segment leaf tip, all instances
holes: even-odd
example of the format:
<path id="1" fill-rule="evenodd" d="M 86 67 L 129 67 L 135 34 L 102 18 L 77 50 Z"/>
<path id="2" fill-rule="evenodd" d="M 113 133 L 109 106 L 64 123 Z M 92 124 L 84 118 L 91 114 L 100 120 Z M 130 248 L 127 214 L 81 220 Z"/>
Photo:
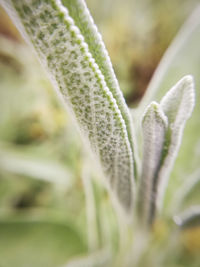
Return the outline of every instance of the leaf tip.
<path id="1" fill-rule="evenodd" d="M 187 119 L 191 116 L 195 103 L 195 89 L 194 80 L 192 75 L 186 75 L 175 84 L 167 93 L 162 99 L 160 103 L 163 110 L 165 114 L 168 118 L 169 122 L 177 125 L 181 125 L 185 123 Z"/>
<path id="2" fill-rule="evenodd" d="M 195 227 L 200 226 L 200 206 L 192 206 L 192 207 L 182 213 L 182 214 L 174 216 L 173 219 L 176 225 L 183 229 L 191 228 Z"/>
<path id="3" fill-rule="evenodd" d="M 168 124 L 168 120 L 163 111 L 160 105 L 160 104 L 155 101 L 152 101 L 147 107 L 144 113 L 142 120 L 142 124 L 144 124 L 146 120 L 152 120 L 152 116 L 153 117 L 161 119 L 164 124 L 164 125 L 167 129 Z"/>

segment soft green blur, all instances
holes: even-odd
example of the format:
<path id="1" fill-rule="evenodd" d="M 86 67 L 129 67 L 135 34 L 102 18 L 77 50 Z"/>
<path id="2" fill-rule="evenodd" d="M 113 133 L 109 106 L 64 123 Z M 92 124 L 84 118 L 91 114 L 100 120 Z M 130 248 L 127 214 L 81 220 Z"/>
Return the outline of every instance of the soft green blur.
<path id="1" fill-rule="evenodd" d="M 106 189 L 102 187 L 93 160 L 88 154 L 70 117 L 61 104 L 48 79 L 31 50 L 23 41 L 19 34 L 2 9 L 0 9 L 0 266 L 5 267 L 19 266 L 60 267 L 76 256 L 81 257 L 105 247 L 114 254 L 121 245 L 119 236 L 128 233 L 132 234 L 133 230 L 128 228 L 127 233 L 119 233 L 118 224 L 123 223 L 118 220 L 111 204 L 110 198 Z M 95 21 L 99 27 L 112 61 L 118 79 L 127 102 L 130 106 L 134 106 L 140 100 L 161 57 L 182 24 L 197 4 L 197 0 L 156 1 L 144 0 L 140 1 L 104 0 L 100 1 L 88 0 L 87 2 Z M 124 250 L 129 246 L 127 250 L 134 259 L 130 260 L 134 266 L 164 266 L 168 267 L 199 266 L 200 232 L 198 228 L 179 234 L 170 218 L 165 215 L 167 219 L 156 222 L 151 236 L 147 241 L 142 234 L 135 234 L 135 245 L 130 245 L 126 239 Z M 197 203 L 200 199 L 197 187 L 192 194 L 188 196 L 186 205 Z M 191 139 L 191 144 L 197 138 L 194 131 L 186 130 Z M 173 177 L 181 173 L 181 156 L 178 160 L 178 171 L 173 171 Z M 90 189 L 85 191 L 85 179 L 91 180 Z M 121 267 L 126 265 L 120 263 L 119 255 L 113 265 Z M 181 154 L 185 165 L 193 166 L 186 161 L 186 152 Z M 190 139 L 184 139 L 185 146 L 190 148 Z M 195 125 L 198 118 L 196 110 L 195 117 L 190 124 Z M 171 193 L 175 192 L 173 182 L 170 183 Z M 89 200 L 94 197 L 94 208 Z M 168 73 L 173 80 L 174 72 Z M 192 50 L 192 54 L 194 58 L 197 51 Z M 168 79 L 165 85 L 171 84 Z M 141 247 L 137 246 L 139 239 Z M 145 245 L 141 242 L 145 239 Z"/>

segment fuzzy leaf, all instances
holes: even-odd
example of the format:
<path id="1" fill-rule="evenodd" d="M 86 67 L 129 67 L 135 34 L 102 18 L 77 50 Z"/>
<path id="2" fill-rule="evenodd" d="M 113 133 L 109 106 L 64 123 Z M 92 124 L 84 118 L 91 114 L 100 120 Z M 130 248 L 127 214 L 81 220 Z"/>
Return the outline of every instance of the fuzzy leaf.
<path id="1" fill-rule="evenodd" d="M 128 136 L 132 151 L 136 152 L 133 136 L 133 127 L 129 110 L 126 104 L 114 72 L 112 66 L 109 56 L 101 37 L 86 5 L 83 0 L 62 0 L 63 5 L 68 8 L 69 14 L 74 20 L 75 23 L 78 27 L 81 33 L 84 37 L 84 39 L 87 43 L 90 51 L 98 66 L 104 76 L 107 85 L 116 100 L 116 101 L 126 125 Z M 135 168 L 134 170 L 136 174 L 136 164 L 134 166 Z"/>
<path id="2" fill-rule="evenodd" d="M 180 127 L 183 127 L 186 121 L 191 115 L 194 107 L 195 97 L 194 83 L 193 78 L 193 77 L 189 75 L 184 77 L 171 89 L 168 92 L 163 98 L 160 103 L 163 110 L 167 117 L 171 128 L 173 133 L 177 132 Z"/>
<path id="3" fill-rule="evenodd" d="M 163 202 L 164 194 L 167 186 L 170 173 L 175 161 L 181 142 L 182 136 L 186 121 L 190 117 L 194 107 L 195 98 L 193 77 L 189 76 L 184 76 L 175 86 L 171 88 L 161 101 L 160 106 L 154 103 L 150 105 L 145 113 L 143 121 L 143 132 L 144 140 L 143 159 L 142 172 L 139 196 L 139 208 L 141 208 L 141 216 L 144 222 L 144 223 L 151 224 L 155 218 L 157 212 L 161 209 Z"/>
<path id="4" fill-rule="evenodd" d="M 168 130 L 165 142 L 165 145 L 162 157 L 162 165 L 158 174 L 158 188 L 157 207 L 162 206 L 163 199 L 165 190 L 168 183 L 168 178 L 177 156 L 182 139 L 183 132 L 186 122 L 191 115 L 195 104 L 195 95 L 194 82 L 192 76 L 188 76 L 183 77 L 174 87 L 172 87 L 169 91 L 163 98 L 160 103 L 163 110 L 168 119 Z"/>
<path id="5" fill-rule="evenodd" d="M 143 223 L 151 223 L 152 218 L 154 213 L 154 194 L 156 194 L 154 186 L 156 185 L 155 180 L 156 182 L 157 173 L 159 170 L 162 152 L 165 139 L 165 136 L 168 124 L 168 121 L 159 104 L 153 101 L 147 108 L 144 114 L 142 123 L 143 139 L 143 154 L 142 171 L 139 188 L 138 201 L 138 212 L 142 219 Z"/>
<path id="6" fill-rule="evenodd" d="M 50 0 L 46 1 L 34 0 L 25 0 L 21 1 L 11 0 L 1 0 L 5 8 L 27 41 L 33 45 L 42 63 L 48 72 L 51 80 L 64 102 L 69 107 L 75 118 L 85 139 L 89 141 L 93 150 L 100 161 L 104 171 L 108 178 L 109 184 L 115 195 L 125 210 L 130 211 L 132 207 L 133 199 L 133 177 L 134 169 L 133 164 L 134 160 L 130 132 L 131 127 L 126 124 L 128 120 L 128 111 L 118 87 L 111 65 L 104 47 L 97 32 L 95 38 L 98 45 L 96 50 L 92 48 L 87 36 L 87 32 L 91 31 L 97 31 L 83 2 L 75 1 L 65 1 L 67 8 L 63 6 L 60 0 Z M 79 28 L 80 24 L 75 24 L 79 21 L 78 17 L 88 20 L 86 24 L 91 26 L 84 27 L 84 36 Z M 106 63 L 101 63 L 104 58 Z M 104 70 L 106 64 L 108 68 Z"/>
<path id="7" fill-rule="evenodd" d="M 170 179 L 165 198 L 164 212 L 171 213 L 174 205 L 172 196 L 175 196 L 178 188 L 199 168 L 200 156 L 200 139 L 199 135 L 200 131 L 200 122 L 199 118 L 200 110 L 200 92 L 199 88 L 200 80 L 200 70 L 199 66 L 200 58 L 199 48 L 200 32 L 200 5 L 198 5 L 183 26 L 165 53 L 150 83 L 136 115 L 139 116 L 143 111 L 145 106 L 153 100 L 159 101 L 162 97 L 175 82 L 188 73 L 191 73 L 194 77 L 196 85 L 196 104 L 192 115 L 185 128 L 180 150 L 174 166 L 170 176 Z"/>

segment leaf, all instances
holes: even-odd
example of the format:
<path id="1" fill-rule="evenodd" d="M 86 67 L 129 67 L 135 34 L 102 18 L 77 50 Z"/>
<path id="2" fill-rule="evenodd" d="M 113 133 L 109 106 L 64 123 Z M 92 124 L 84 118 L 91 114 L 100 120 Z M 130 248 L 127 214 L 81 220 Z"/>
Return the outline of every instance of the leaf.
<path id="1" fill-rule="evenodd" d="M 159 100 L 168 90 L 170 86 L 182 77 L 188 73 L 192 73 L 195 78 L 198 74 L 199 56 L 199 41 L 198 43 L 200 32 L 200 5 L 198 5 L 193 12 L 189 17 L 181 28 L 169 47 L 166 51 L 157 68 L 149 84 L 145 94 L 139 106 L 139 110 L 143 110 L 146 105 L 153 99 Z"/>
<path id="2" fill-rule="evenodd" d="M 197 169 L 196 171 L 189 176 L 188 175 L 188 179 L 184 181 L 184 182 L 178 189 L 176 193 L 172 199 L 172 205 L 171 210 L 172 208 L 173 213 L 180 211 L 180 209 L 186 201 L 189 195 L 190 196 L 193 198 L 193 196 L 194 190 L 199 188 L 200 180 L 200 169 Z"/>
<path id="3" fill-rule="evenodd" d="M 200 208 L 199 206 L 195 206 L 190 208 L 180 215 L 174 216 L 174 220 L 177 225 L 183 229 L 195 227 L 199 227 L 200 225 Z"/>
<path id="4" fill-rule="evenodd" d="M 94 189 L 92 182 L 91 171 L 89 163 L 85 160 L 82 172 L 82 180 L 84 187 L 85 198 L 86 204 L 86 210 L 87 226 L 88 246 L 89 250 L 92 251 L 96 250 L 99 246 L 99 232 L 97 220 L 97 213 L 95 200 Z"/>
<path id="5" fill-rule="evenodd" d="M 157 192 L 155 190 L 156 180 L 161 162 L 161 158 L 164 144 L 166 131 L 167 131 L 168 121 L 159 104 L 153 101 L 147 108 L 144 114 L 142 122 L 143 140 L 143 153 L 142 170 L 139 187 L 138 200 L 138 212 L 144 224 L 151 224 L 155 212 L 154 201 L 154 196 Z"/>
<path id="6" fill-rule="evenodd" d="M 191 115 L 195 104 L 195 95 L 194 82 L 192 76 L 185 76 L 173 87 L 169 91 L 163 98 L 160 104 L 164 112 L 168 119 L 168 131 L 167 136 L 165 141 L 165 145 L 162 157 L 162 164 L 158 174 L 158 189 L 157 206 L 161 207 L 163 202 L 164 194 L 168 183 L 169 175 L 171 171 L 178 153 L 179 148 L 181 144 L 184 127 L 186 122 Z"/>
<path id="7" fill-rule="evenodd" d="M 152 100 L 160 101 L 161 98 L 175 82 L 185 75 L 191 73 L 194 77 L 196 85 L 196 104 L 192 115 L 185 128 L 180 150 L 171 174 L 165 198 L 165 211 L 172 214 L 174 204 L 172 196 L 176 195 L 177 188 L 179 188 L 184 181 L 199 168 L 200 156 L 200 140 L 199 136 L 200 130 L 200 122 L 199 118 L 200 110 L 200 92 L 199 88 L 200 80 L 200 70 L 199 66 L 200 58 L 199 48 L 200 32 L 200 6 L 198 5 L 190 17 L 185 23 L 172 43 L 167 50 L 158 67 L 149 85 L 146 93 L 137 111 L 137 117 L 143 112 L 145 106 Z"/>
<path id="8" fill-rule="evenodd" d="M 62 0 L 63 5 L 68 8 L 69 14 L 73 19 L 75 23 L 79 28 L 81 33 L 84 37 L 84 39 L 87 43 L 90 51 L 98 66 L 104 76 L 107 85 L 116 101 L 126 125 L 129 141 L 131 145 L 131 148 L 134 153 L 133 155 L 137 153 L 135 148 L 136 144 L 134 144 L 132 119 L 128 108 L 125 102 L 124 98 L 120 89 L 118 81 L 116 78 L 108 53 L 102 40 L 101 36 L 85 3 L 85 1 L 81 0 Z M 134 170 L 136 174 L 136 165 L 134 161 Z"/>
<path id="9" fill-rule="evenodd" d="M 86 251 L 85 245 L 76 231 L 70 226 L 66 224 L 41 221 L 24 221 L 0 220 L 0 265 L 6 267 L 14 266 L 18 267 L 34 267 L 32 266 L 42 267 L 46 266 L 51 267 L 55 267 L 65 263 L 69 258 Z"/>
<path id="10" fill-rule="evenodd" d="M 0 147 L 0 169 L 8 172 L 37 179 L 52 183 L 59 184 L 69 189 L 72 184 L 72 176 L 70 172 L 60 164 L 53 161 L 45 160 L 42 161 L 26 155 L 22 155 L 21 153 Z"/>
<path id="11" fill-rule="evenodd" d="M 75 118 L 86 141 L 88 140 L 97 157 L 100 161 L 110 186 L 118 200 L 126 211 L 131 212 L 133 203 L 134 178 L 134 161 L 130 135 L 130 130 L 128 134 L 126 121 L 128 121 L 127 108 L 124 102 L 113 73 L 112 68 L 106 79 L 107 71 L 103 72 L 104 65 L 100 64 L 102 57 L 106 56 L 107 68 L 111 68 L 110 62 L 101 41 L 98 36 L 96 42 L 100 44 L 93 59 L 93 54 L 97 50 L 92 49 L 87 40 L 82 34 L 71 14 L 73 10 L 79 10 L 78 6 L 79 2 L 71 1 L 69 4 L 70 10 L 61 5 L 61 1 L 57 0 L 41 1 L 37 0 L 27 1 L 5 1 L 1 1 L 11 17 L 27 41 L 33 45 L 39 56 L 41 62 L 48 72 L 51 80 L 64 102 L 70 109 Z M 90 17 L 88 17 L 91 29 L 96 30 Z M 79 11 L 77 16 L 82 16 L 83 12 L 87 12 L 84 5 L 82 11 Z M 88 28 L 84 29 L 87 33 Z M 101 49 L 101 53 L 97 51 Z M 99 57 L 99 61 L 95 58 Z"/>
<path id="12" fill-rule="evenodd" d="M 167 93 L 163 98 L 161 101 L 161 106 L 164 112 L 167 116 L 173 132 L 175 133 L 179 128 L 179 127 L 184 126 L 186 120 L 190 117 L 194 107 L 195 98 L 194 83 L 193 77 L 188 75 L 183 78 L 171 89 Z"/>
<path id="13" fill-rule="evenodd" d="M 163 204 L 163 200 L 171 170 L 174 164 L 181 142 L 182 136 L 186 121 L 190 117 L 194 107 L 195 98 L 193 77 L 189 76 L 184 76 L 175 86 L 171 88 L 161 101 L 160 105 L 154 102 L 146 110 L 143 120 L 143 134 L 144 140 L 143 161 L 139 197 L 139 214 L 141 211 L 141 216 L 144 223 L 151 224 L 154 220 L 157 212 L 160 211 Z"/>

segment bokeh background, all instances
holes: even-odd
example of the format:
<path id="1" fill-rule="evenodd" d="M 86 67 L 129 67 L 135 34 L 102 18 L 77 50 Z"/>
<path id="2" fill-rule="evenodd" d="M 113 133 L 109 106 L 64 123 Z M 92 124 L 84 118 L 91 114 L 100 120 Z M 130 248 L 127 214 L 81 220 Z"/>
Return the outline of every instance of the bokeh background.
<path id="1" fill-rule="evenodd" d="M 58 266 L 66 261 L 68 257 L 83 253 L 87 250 L 87 215 L 83 176 L 99 176 L 92 168 L 91 159 L 87 154 L 79 135 L 70 117 L 60 103 L 44 71 L 41 67 L 31 49 L 26 45 L 18 32 L 2 8 L 0 8 L 0 257 L 0 266 L 4 267 L 17 266 L 27 266 L 25 258 L 28 258 L 30 262 L 29 266 Z M 200 2 L 196 0 L 140 0 L 87 0 L 87 4 L 102 35 L 113 64 L 114 69 L 127 103 L 131 107 L 136 107 L 142 97 L 153 74 L 162 56 L 186 19 Z M 91 242 L 97 246 L 107 242 L 102 237 L 112 239 L 113 245 L 117 244 L 115 216 L 111 206 L 107 192 L 98 182 L 93 182 L 93 188 L 95 192 L 95 203 L 99 210 L 97 215 L 98 227 L 98 242 L 91 236 Z M 194 200 L 199 199 L 199 195 L 196 191 Z M 107 218 L 102 218 L 101 214 L 106 214 Z M 40 255 L 38 264 L 36 255 Z M 66 252 L 65 243 L 69 244 Z M 190 252 L 191 246 L 186 242 Z M 113 223 L 107 224 L 106 219 Z M 41 235 L 43 241 L 39 242 Z M 29 222 L 28 228 L 25 222 Z M 49 263 L 45 263 L 48 257 Z M 199 250 L 200 245 L 196 245 Z M 65 234 L 61 231 L 62 227 Z M 37 222 L 36 226 L 33 222 Z M 42 252 L 42 256 L 38 253 Z"/>

